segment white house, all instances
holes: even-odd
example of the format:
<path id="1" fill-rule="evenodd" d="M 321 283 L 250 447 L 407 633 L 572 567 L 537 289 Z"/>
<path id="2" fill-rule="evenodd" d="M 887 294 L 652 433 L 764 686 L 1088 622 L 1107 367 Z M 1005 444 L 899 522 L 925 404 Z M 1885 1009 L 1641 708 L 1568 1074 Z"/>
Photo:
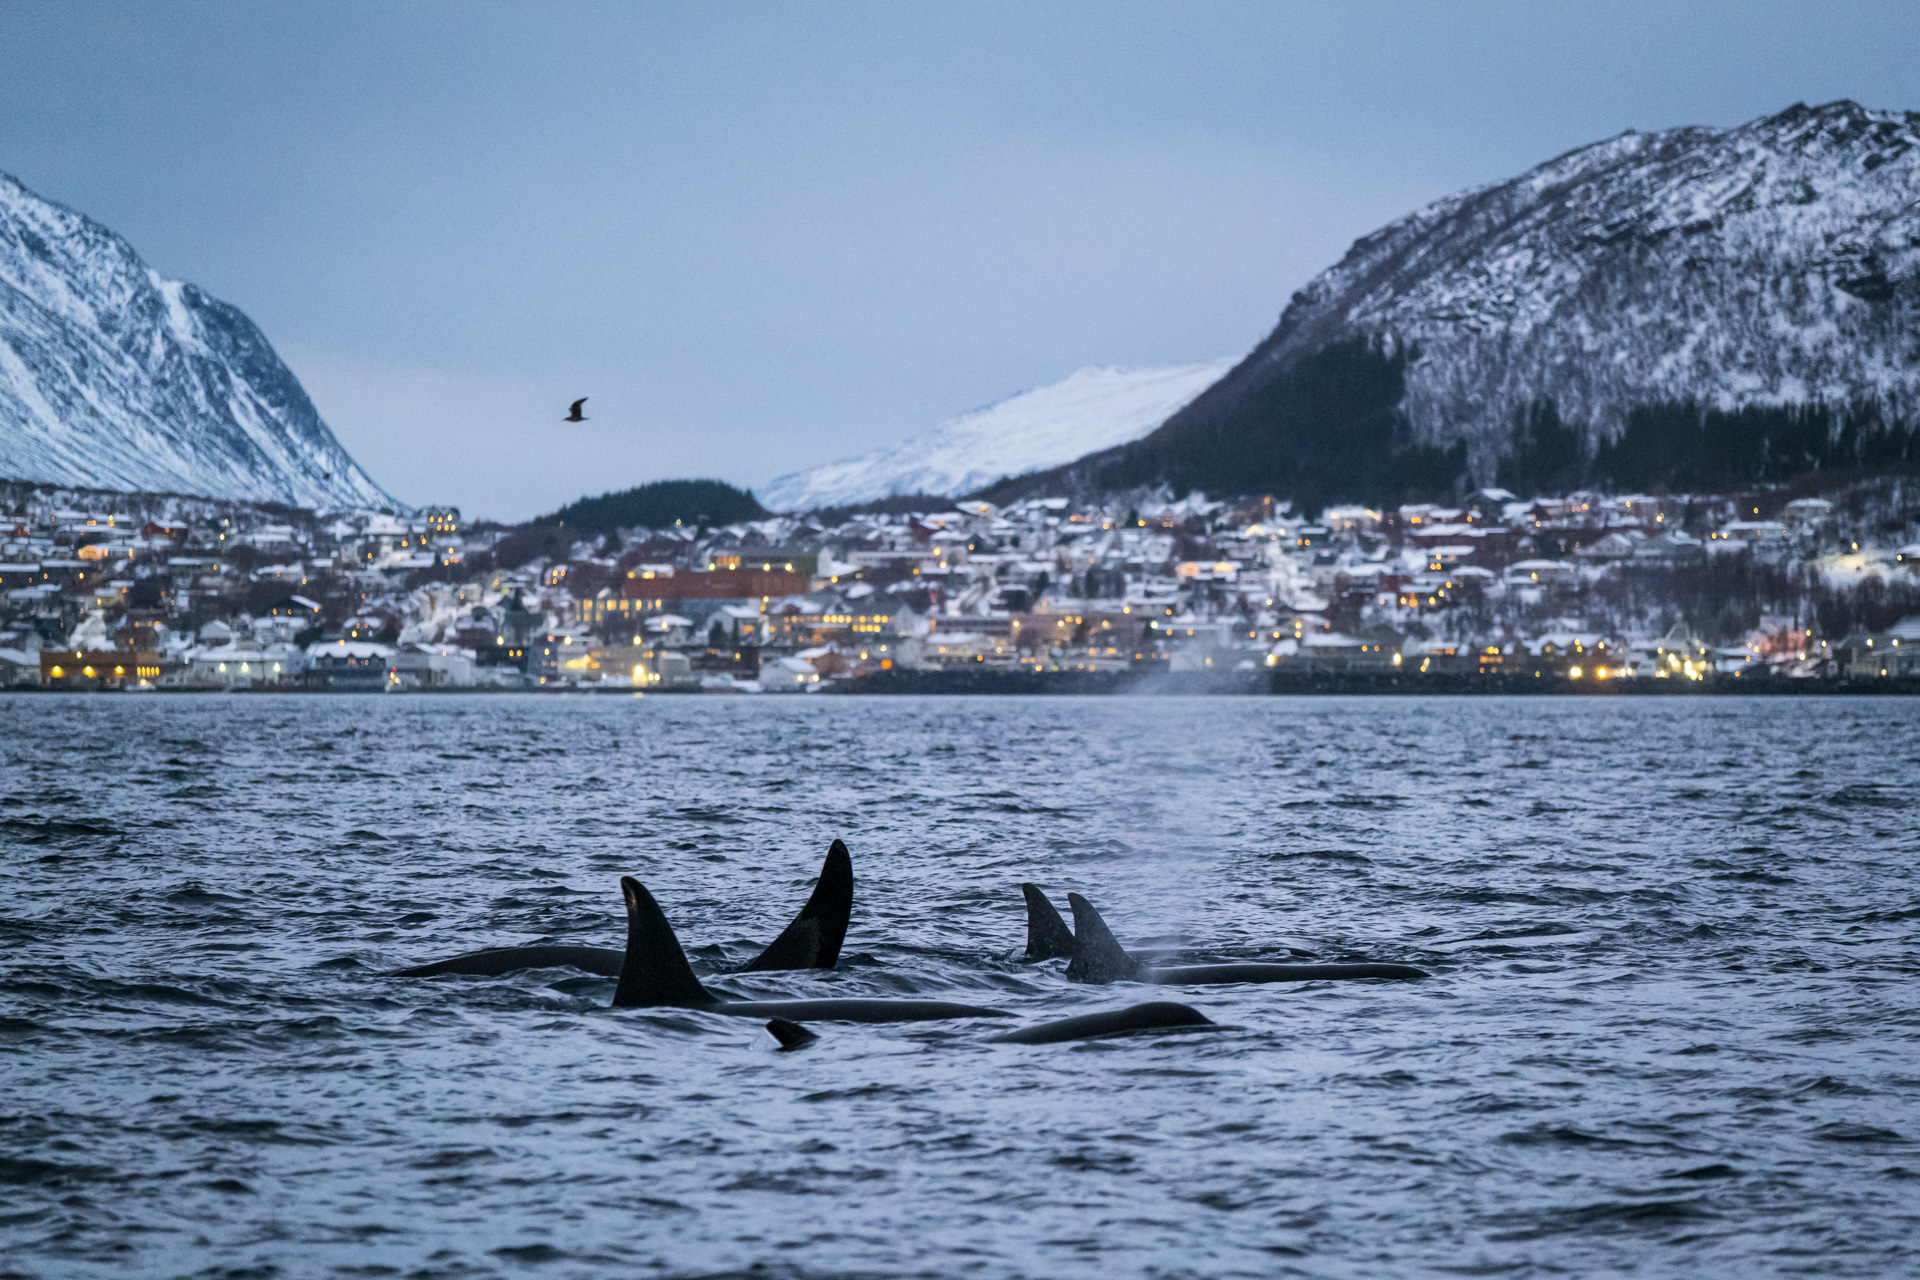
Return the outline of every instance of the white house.
<path id="1" fill-rule="evenodd" d="M 798 657 L 782 657 L 761 662 L 758 681 L 765 692 L 801 692 L 818 686 L 820 677 L 816 669 L 807 661 Z"/>
<path id="2" fill-rule="evenodd" d="M 431 688 L 470 688 L 476 685 L 475 653 L 471 650 L 452 645 L 415 643 L 403 646 L 393 657 L 392 666 L 394 682 L 404 689 Z"/>
<path id="3" fill-rule="evenodd" d="M 183 683 L 196 687 L 232 690 L 295 684 L 301 680 L 307 667 L 306 653 L 295 646 L 280 644 L 262 646 L 251 643 L 229 644 L 215 647 L 203 646 L 192 651 L 181 678 Z"/>
<path id="4" fill-rule="evenodd" d="M 1827 500 L 1818 498 L 1802 498 L 1787 503 L 1784 512 L 1788 523 L 1796 527 L 1807 527 L 1821 523 L 1830 518 L 1833 511 L 1833 503 Z"/>
<path id="5" fill-rule="evenodd" d="M 0 688 L 27 685 L 36 686 L 41 683 L 41 669 L 38 653 L 28 653 L 20 649 L 0 648 Z"/>
<path id="6" fill-rule="evenodd" d="M 1524 586 L 1569 583 L 1576 579 L 1576 567 L 1570 562 L 1545 559 L 1530 559 L 1515 562 L 1507 566 L 1503 573 L 1503 581 L 1508 585 Z"/>

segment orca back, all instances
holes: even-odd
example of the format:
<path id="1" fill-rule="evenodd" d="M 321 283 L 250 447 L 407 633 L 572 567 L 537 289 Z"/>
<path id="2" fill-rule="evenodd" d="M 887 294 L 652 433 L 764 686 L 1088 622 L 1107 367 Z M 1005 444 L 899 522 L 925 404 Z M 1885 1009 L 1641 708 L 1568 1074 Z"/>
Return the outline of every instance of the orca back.
<path id="1" fill-rule="evenodd" d="M 1219 1026 L 1190 1006 L 1171 1002 L 1149 1002 L 1124 1009 L 1080 1015 L 1024 1028 L 988 1038 L 988 1043 L 1048 1044 L 1131 1035 L 1157 1031 L 1218 1030 Z"/>
<path id="2" fill-rule="evenodd" d="M 1357 963 L 1304 964 L 1247 962 L 1157 968 L 1146 976 L 1149 981 L 1168 985 L 1329 981 L 1375 979 L 1399 980 L 1420 979 L 1430 976 L 1426 971 L 1407 965 L 1364 962 Z"/>
<path id="3" fill-rule="evenodd" d="M 624 952 L 615 949 L 569 945 L 546 945 L 525 947 L 489 949 L 397 971 L 395 977 L 426 977 L 447 974 L 494 976 L 525 969 L 556 967 L 571 967 L 608 977 L 618 977 L 624 964 Z"/>

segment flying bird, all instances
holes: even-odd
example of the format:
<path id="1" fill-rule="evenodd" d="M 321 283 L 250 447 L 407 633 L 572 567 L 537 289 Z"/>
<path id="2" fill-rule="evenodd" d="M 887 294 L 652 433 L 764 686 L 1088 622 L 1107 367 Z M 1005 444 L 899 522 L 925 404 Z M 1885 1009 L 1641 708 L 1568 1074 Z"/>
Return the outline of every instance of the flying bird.
<path id="1" fill-rule="evenodd" d="M 587 397 L 582 397 L 571 404 L 569 416 L 561 420 L 568 422 L 581 422 L 589 420 L 582 413 L 582 407 L 586 401 Z"/>

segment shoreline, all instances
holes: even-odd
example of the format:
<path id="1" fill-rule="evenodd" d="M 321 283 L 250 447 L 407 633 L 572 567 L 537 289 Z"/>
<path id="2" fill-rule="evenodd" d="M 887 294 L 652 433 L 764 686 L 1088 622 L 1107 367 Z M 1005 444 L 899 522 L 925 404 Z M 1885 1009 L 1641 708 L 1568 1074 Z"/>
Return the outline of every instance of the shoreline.
<path id="1" fill-rule="evenodd" d="M 1920 677 L 1791 679 L 1716 675 L 1698 679 L 1617 678 L 1601 681 L 1575 681 L 1563 677 L 1397 672 L 1159 672 L 1146 675 L 1124 672 L 889 671 L 840 683 L 824 692 L 849 696 L 1023 694 L 1062 694 L 1082 696 L 1440 696 L 1609 697 L 1642 695 L 1667 697 L 1748 696 L 1920 695 Z"/>
<path id="2" fill-rule="evenodd" d="M 885 697 L 889 696 L 1258 697 L 1366 696 L 1533 697 L 1920 696 L 1920 677 L 1830 678 L 1795 679 L 1710 676 L 1698 680 L 1619 678 L 1602 681 L 1575 681 L 1562 677 L 1398 673 L 1167 672 L 893 671 L 827 683 L 806 694 L 750 694 L 745 691 L 688 689 L 459 687 L 394 690 L 342 690 L 304 687 L 245 689 L 53 689 L 29 686 L 0 689 L 3 695 L 187 694 L 373 696 L 559 695 L 630 696 Z"/>

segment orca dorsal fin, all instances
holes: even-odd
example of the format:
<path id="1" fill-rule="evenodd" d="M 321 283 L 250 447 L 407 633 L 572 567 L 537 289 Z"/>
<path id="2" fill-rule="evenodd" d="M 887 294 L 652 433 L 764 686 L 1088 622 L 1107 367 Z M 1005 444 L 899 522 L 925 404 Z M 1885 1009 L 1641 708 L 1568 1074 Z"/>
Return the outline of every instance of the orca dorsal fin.
<path id="1" fill-rule="evenodd" d="M 1122 948 L 1092 904 L 1079 894 L 1068 894 L 1074 920 L 1074 943 L 1066 975 L 1069 981 L 1098 984 L 1138 978 L 1143 967 Z"/>
<path id="2" fill-rule="evenodd" d="M 779 1051 L 784 1052 L 799 1049 L 818 1039 L 817 1035 L 804 1026 L 786 1019 L 776 1018 L 768 1021 L 764 1028 L 779 1042 Z"/>
<path id="3" fill-rule="evenodd" d="M 822 865 L 818 882 L 807 903 L 783 932 L 742 972 L 834 968 L 849 924 L 853 894 L 853 877 L 849 852 L 842 841 L 835 839 Z"/>
<path id="4" fill-rule="evenodd" d="M 1027 938 L 1025 959 L 1033 961 L 1072 956 L 1075 937 L 1054 906 L 1037 886 L 1031 883 L 1022 883 L 1021 887 L 1027 907 Z"/>
<path id="5" fill-rule="evenodd" d="M 622 877 L 621 884 L 629 921 L 627 946 L 613 1005 L 617 1007 L 650 1007 L 655 1006 L 700 1007 L 718 1003 L 697 979 L 666 917 L 645 887 L 631 877 Z"/>

